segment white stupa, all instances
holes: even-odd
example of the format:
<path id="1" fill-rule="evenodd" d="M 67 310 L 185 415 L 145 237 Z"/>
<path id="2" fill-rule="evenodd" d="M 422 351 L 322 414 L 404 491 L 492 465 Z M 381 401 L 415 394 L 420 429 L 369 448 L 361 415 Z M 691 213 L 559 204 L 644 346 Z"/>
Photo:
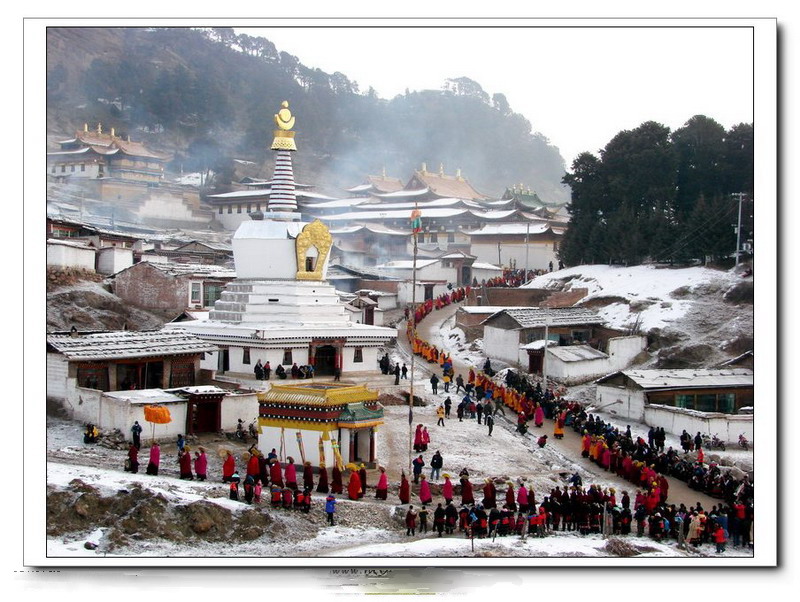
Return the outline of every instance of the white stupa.
<path id="1" fill-rule="evenodd" d="M 232 240 L 237 279 L 228 284 L 206 320 L 185 322 L 174 325 L 218 346 L 221 352 L 206 355 L 200 367 L 222 373 L 252 375 L 256 362 L 269 363 L 274 377 L 279 364 L 289 371 L 293 364 L 314 366 L 315 375 L 332 374 L 337 367 L 343 373 L 376 370 L 378 349 L 396 337 L 396 330 L 351 322 L 333 286 L 325 280 L 333 240 L 326 226 L 318 220 L 310 223 L 302 221 L 296 205 L 291 153 L 296 151 L 293 127 L 295 120 L 285 101 L 275 119 L 278 128 L 271 149 L 277 151 L 275 171 L 267 213 L 251 213 L 251 221 L 241 223 Z"/>

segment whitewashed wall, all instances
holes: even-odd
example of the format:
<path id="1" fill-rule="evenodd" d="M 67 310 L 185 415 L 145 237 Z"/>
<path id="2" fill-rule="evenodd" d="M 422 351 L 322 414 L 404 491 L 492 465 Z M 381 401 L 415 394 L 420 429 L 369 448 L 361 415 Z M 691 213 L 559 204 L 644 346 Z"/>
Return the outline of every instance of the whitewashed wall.
<path id="1" fill-rule="evenodd" d="M 657 404 L 645 405 L 644 414 L 645 424 L 664 428 L 666 432 L 679 436 L 684 429 L 693 436 L 698 432 L 710 435 L 716 434 L 719 438 L 728 443 L 737 443 L 739 434 L 744 433 L 748 440 L 753 441 L 754 423 L 754 415 L 732 415 L 721 413 L 708 413 L 685 410 Z"/>
<path id="2" fill-rule="evenodd" d="M 246 428 L 258 415 L 259 411 L 259 405 L 256 393 L 244 393 L 240 394 L 232 393 L 227 395 L 222 399 L 221 406 L 220 426 L 223 431 L 235 431 L 239 417 L 243 420 Z"/>
<path id="3" fill-rule="evenodd" d="M 72 267 L 95 271 L 95 249 L 86 248 L 82 248 L 56 243 L 47 243 L 46 262 L 48 266 L 61 267 Z"/>
<path id="4" fill-rule="evenodd" d="M 596 392 L 597 408 L 622 417 L 641 422 L 644 422 L 644 392 L 633 390 L 627 388 L 607 385 L 597 385 Z"/>
<path id="5" fill-rule="evenodd" d="M 117 247 L 106 247 L 97 251 L 97 272 L 106 275 L 115 274 L 120 271 L 133 265 L 133 249 L 129 248 L 128 249 Z"/>
<path id="6" fill-rule="evenodd" d="M 66 398 L 67 391 L 68 369 L 68 363 L 66 359 L 63 355 L 56 353 L 46 353 L 46 374 L 47 380 L 46 382 L 47 396 L 53 398 L 62 400 Z"/>
<path id="7" fill-rule="evenodd" d="M 636 356 L 646 348 L 647 340 L 645 336 L 636 335 L 609 339 L 607 357 L 581 361 L 564 362 L 553 354 L 548 352 L 547 357 L 547 368 L 548 376 L 555 378 L 568 385 L 585 382 L 627 368 Z M 521 349 L 520 359 L 521 365 L 527 367 L 527 352 Z"/>
<path id="8" fill-rule="evenodd" d="M 512 363 L 520 363 L 519 347 L 520 343 L 519 337 L 520 333 L 516 330 L 510 330 L 489 326 L 484 326 L 484 349 L 487 356 Z M 527 367 L 527 358 L 524 365 Z"/>
<path id="9" fill-rule="evenodd" d="M 504 267 L 509 267 L 515 262 L 516 269 L 524 269 L 526 264 L 526 246 L 524 242 L 518 243 L 500 243 L 499 252 L 497 243 L 482 243 L 476 240 L 480 237 L 474 237 L 469 252 L 477 257 L 476 261 L 490 263 Z M 528 269 L 542 269 L 547 270 L 549 262 L 553 262 L 554 268 L 559 263 L 552 243 L 536 242 L 530 241 L 528 247 Z"/>

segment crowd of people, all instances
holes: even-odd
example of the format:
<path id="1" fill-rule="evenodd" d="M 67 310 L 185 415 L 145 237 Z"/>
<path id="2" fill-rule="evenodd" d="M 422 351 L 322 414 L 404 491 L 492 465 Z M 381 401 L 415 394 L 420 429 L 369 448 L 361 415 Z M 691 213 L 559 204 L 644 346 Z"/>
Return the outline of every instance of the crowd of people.
<path id="1" fill-rule="evenodd" d="M 500 379 L 488 358 L 481 368 L 470 368 L 466 377 L 455 373 L 449 354 L 417 336 L 409 319 L 408 334 L 414 353 L 441 368 L 441 377 L 434 373 L 431 379 L 431 392 L 438 397 L 440 381 L 447 397 L 436 409 L 437 427 L 444 427 L 453 403 L 451 395 L 460 399 L 455 410 L 459 422 L 474 420 L 492 435 L 495 415 L 512 413 L 518 433 L 524 437 L 531 427 L 542 430 L 545 420 L 553 421 L 553 438 L 560 439 L 569 428 L 581 437 L 581 455 L 600 469 L 632 484 L 622 491 L 593 484 L 585 487 L 578 471 L 562 485 L 553 488 L 538 501 L 530 483 L 506 481 L 504 491 L 498 493 L 495 480 L 487 478 L 481 486 L 482 500 L 475 500 L 476 490 L 465 467 L 460 473 L 457 485 L 442 471 L 444 460 L 438 449 L 430 460 L 430 479 L 424 473 L 426 453 L 432 439 L 426 425 L 418 423 L 412 443 L 418 455 L 412 462 L 412 474 L 417 500 L 412 505 L 412 486 L 403 470 L 395 492 L 401 505 L 407 506 L 405 524 L 407 535 L 427 534 L 429 527 L 440 536 L 458 534 L 477 538 L 515 535 L 545 536 L 559 531 L 648 536 L 656 540 L 674 540 L 681 546 L 713 543 L 721 553 L 731 538 L 733 547 L 752 547 L 754 487 L 747 476 L 737 479 L 714 462 L 706 460 L 699 435 L 685 445 L 688 435 L 681 436 L 682 452 L 666 445 L 666 432 L 653 427 L 644 437 L 633 434 L 629 426 L 624 431 L 588 412 L 581 404 L 567 399 L 564 386 L 542 386 L 541 382 L 508 369 Z M 265 455 L 254 445 L 242 457 L 246 478 L 240 478 L 232 452 L 223 449 L 222 482 L 230 484 L 230 499 L 259 504 L 268 490 L 270 507 L 310 512 L 312 491 L 326 494 L 325 509 L 329 524 L 333 524 L 337 493 L 353 500 L 363 499 L 368 489 L 366 465 L 334 463 L 330 481 L 324 463 L 318 468 L 316 488 L 311 462 L 303 463 L 302 485 L 298 482 L 294 458 L 281 462 L 274 449 Z M 206 480 L 208 462 L 203 447 L 191 451 L 178 434 L 177 453 L 180 478 Z M 669 503 L 669 477 L 681 479 L 691 487 L 723 501 L 710 508 Z M 471 290 L 466 286 L 420 304 L 414 314 L 414 324 L 432 312 L 464 299 Z M 132 427 L 133 438 L 124 469 L 137 473 L 141 426 Z M 374 498 L 388 501 L 390 490 L 385 468 L 380 467 Z M 407 366 L 391 365 L 387 354 L 379 362 L 382 372 L 407 379 Z M 160 460 L 160 446 L 152 442 L 146 474 L 158 475 Z M 258 364 L 255 375 L 269 379 L 270 367 Z M 306 374 L 294 364 L 291 377 L 300 379 Z M 538 437 L 540 448 L 546 444 L 547 434 Z M 88 426 L 87 439 L 97 430 Z M 341 472 L 349 471 L 346 483 Z"/>

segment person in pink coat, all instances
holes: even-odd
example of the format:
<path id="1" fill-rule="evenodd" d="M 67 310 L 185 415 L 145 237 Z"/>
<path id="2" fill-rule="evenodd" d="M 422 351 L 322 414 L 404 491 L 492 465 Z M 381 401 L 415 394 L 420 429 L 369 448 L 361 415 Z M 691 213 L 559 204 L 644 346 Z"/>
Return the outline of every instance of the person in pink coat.
<path id="1" fill-rule="evenodd" d="M 199 451 L 195 452 L 194 466 L 195 470 L 198 480 L 204 481 L 207 477 L 207 457 L 205 452 L 205 448 L 199 446 Z"/>
<path id="2" fill-rule="evenodd" d="M 536 427 L 540 427 L 543 425 L 544 417 L 544 413 L 543 409 L 540 404 L 537 404 L 534 413 L 534 423 Z"/>
<path id="3" fill-rule="evenodd" d="M 419 452 L 422 450 L 423 441 L 422 432 L 422 424 L 418 424 L 415 431 L 414 438 L 414 451 Z"/>
<path id="4" fill-rule="evenodd" d="M 386 500 L 388 491 L 388 478 L 385 471 L 385 467 L 379 467 L 380 475 L 376 487 L 376 499 Z"/>
<path id="5" fill-rule="evenodd" d="M 453 486 L 451 482 L 448 474 L 444 474 L 444 483 L 442 489 L 442 494 L 445 500 L 445 504 L 450 504 L 453 498 L 454 493 L 453 490 Z"/>
<path id="6" fill-rule="evenodd" d="M 517 494 L 517 503 L 519 507 L 519 512 L 527 513 L 528 507 L 528 496 L 527 491 L 524 485 L 520 485 Z"/>
<path id="7" fill-rule="evenodd" d="M 287 465 L 284 471 L 286 486 L 287 487 L 293 490 L 297 490 L 297 484 L 296 469 L 293 457 L 289 456 L 287 458 Z"/>
<path id="8" fill-rule="evenodd" d="M 611 449 L 606 445 L 604 445 L 602 453 L 601 466 L 606 470 L 610 469 L 611 459 Z"/>
<path id="9" fill-rule="evenodd" d="M 422 474 L 419 491 L 419 495 L 420 503 L 425 504 L 429 504 L 432 500 L 432 496 L 429 484 L 424 474 L 423 476 Z"/>
<path id="10" fill-rule="evenodd" d="M 149 454 L 149 461 L 148 465 L 146 469 L 146 474 L 151 475 L 158 475 L 158 471 L 160 463 L 160 447 L 157 442 L 153 442 Z"/>
<path id="11" fill-rule="evenodd" d="M 281 466 L 278 460 L 273 458 L 270 464 L 270 478 L 273 485 L 276 485 L 282 488 L 284 487 L 283 482 Z"/>
<path id="12" fill-rule="evenodd" d="M 429 443 L 430 443 L 430 436 L 428 432 L 426 427 L 423 426 L 422 431 L 422 447 L 421 451 L 426 451 Z"/>

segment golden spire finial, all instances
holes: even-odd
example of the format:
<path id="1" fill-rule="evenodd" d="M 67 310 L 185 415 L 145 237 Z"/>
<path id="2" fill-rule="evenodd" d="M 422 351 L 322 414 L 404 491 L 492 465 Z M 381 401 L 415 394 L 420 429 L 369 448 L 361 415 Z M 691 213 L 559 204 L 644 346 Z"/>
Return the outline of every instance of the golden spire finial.
<path id="1" fill-rule="evenodd" d="M 97 131 L 98 134 L 102 134 L 102 126 L 100 122 L 98 122 Z"/>
<path id="2" fill-rule="evenodd" d="M 462 179 L 462 175 L 461 168 L 457 168 L 456 173 L 456 175 L 457 179 L 461 180 Z"/>
<path id="3" fill-rule="evenodd" d="M 284 100 L 281 104 L 281 109 L 274 116 L 274 121 L 278 128 L 274 133 L 274 138 L 271 150 L 286 150 L 297 151 L 294 139 L 295 132 L 291 131 L 295 124 L 295 118 L 289 109 L 289 102 Z"/>
<path id="4" fill-rule="evenodd" d="M 427 167 L 425 162 L 423 162 L 421 166 L 421 171 L 423 174 L 427 172 Z"/>
<path id="5" fill-rule="evenodd" d="M 84 123 L 84 130 L 82 131 L 87 132 L 88 132 L 88 123 Z"/>
<path id="6" fill-rule="evenodd" d="M 439 175 L 442 176 L 444 176 L 444 170 L 443 163 L 440 163 L 439 171 Z"/>
<path id="7" fill-rule="evenodd" d="M 274 117 L 276 125 L 282 130 L 287 131 L 292 129 L 295 123 L 295 119 L 288 107 L 289 105 L 288 101 L 283 101 L 281 104 L 282 107 Z"/>
<path id="8" fill-rule="evenodd" d="M 113 126 L 111 129 L 111 136 L 114 137 L 115 135 L 115 129 Z"/>
<path id="9" fill-rule="evenodd" d="M 386 178 L 386 169 L 384 165 L 382 168 L 382 177 L 385 178 Z"/>

